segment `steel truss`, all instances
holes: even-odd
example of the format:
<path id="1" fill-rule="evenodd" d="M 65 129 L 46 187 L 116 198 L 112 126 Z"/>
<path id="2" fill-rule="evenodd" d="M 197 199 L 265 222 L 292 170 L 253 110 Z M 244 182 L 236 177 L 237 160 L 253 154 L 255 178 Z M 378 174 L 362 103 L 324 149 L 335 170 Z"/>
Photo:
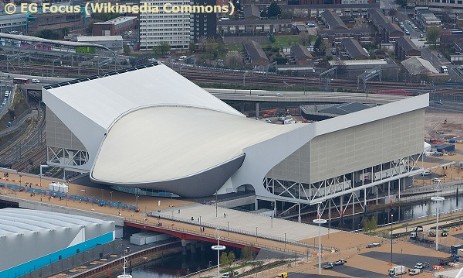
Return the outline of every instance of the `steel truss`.
<path id="1" fill-rule="evenodd" d="M 331 210 L 333 209 L 336 214 L 341 217 L 346 214 L 347 210 L 351 208 L 351 213 L 360 212 L 365 211 L 368 200 L 379 200 L 379 195 L 391 198 L 396 196 L 400 199 L 401 189 L 401 179 L 409 177 L 418 174 L 422 168 L 418 167 L 418 163 L 422 161 L 423 155 L 418 153 L 417 155 L 409 156 L 398 159 L 339 176 L 308 184 L 296 181 L 290 181 L 275 179 L 267 177 L 263 180 L 263 184 L 267 191 L 275 195 L 275 200 L 292 203 L 290 207 L 285 209 L 278 213 L 283 216 L 294 210 L 299 209 L 299 213 L 306 208 L 315 204 L 319 205 L 317 211 L 322 215 L 328 208 L 331 220 Z M 393 192 L 391 190 L 391 183 L 399 185 L 392 188 Z"/>
<path id="2" fill-rule="evenodd" d="M 51 166 L 61 167 L 65 168 L 79 166 L 83 165 L 89 161 L 89 156 L 88 152 L 80 150 L 73 150 L 64 148 L 47 146 L 47 164 Z"/>

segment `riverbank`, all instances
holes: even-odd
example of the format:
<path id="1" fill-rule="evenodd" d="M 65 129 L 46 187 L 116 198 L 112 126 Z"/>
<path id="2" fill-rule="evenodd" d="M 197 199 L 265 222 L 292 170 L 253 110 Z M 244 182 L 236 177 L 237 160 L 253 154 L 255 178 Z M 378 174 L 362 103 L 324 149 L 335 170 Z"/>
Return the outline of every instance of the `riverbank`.
<path id="1" fill-rule="evenodd" d="M 85 277 L 90 278 L 99 278 L 115 276 L 123 272 L 124 257 L 127 261 L 127 267 L 132 268 L 162 257 L 165 256 L 181 253 L 182 249 L 181 242 L 176 240 L 175 242 L 170 242 L 148 248 L 140 251 L 134 252 L 123 257 L 118 255 L 112 255 L 110 259 L 101 260 L 97 260 L 89 263 L 89 265 L 99 265 L 89 269 L 80 267 L 69 270 L 69 271 L 52 276 L 54 278 L 61 278 L 66 277 L 81 278 Z"/>

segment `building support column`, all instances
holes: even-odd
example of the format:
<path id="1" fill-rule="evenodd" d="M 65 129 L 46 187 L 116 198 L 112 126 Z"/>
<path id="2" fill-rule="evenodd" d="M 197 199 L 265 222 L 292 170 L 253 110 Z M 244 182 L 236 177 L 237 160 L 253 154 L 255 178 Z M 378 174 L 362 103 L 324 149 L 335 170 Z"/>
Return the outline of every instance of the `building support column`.
<path id="1" fill-rule="evenodd" d="M 301 205 L 302 204 L 298 203 L 298 222 L 301 223 Z"/>
<path id="2" fill-rule="evenodd" d="M 260 109 L 260 103 L 258 102 L 256 102 L 255 107 L 255 112 L 256 118 L 258 118 L 260 113 L 259 111 Z"/>
<path id="3" fill-rule="evenodd" d="M 181 241 L 182 249 L 182 255 L 186 255 L 187 253 L 187 241 L 182 239 Z"/>
<path id="4" fill-rule="evenodd" d="M 398 198 L 400 202 L 401 196 L 401 180 L 399 177 L 398 182 Z"/>
<path id="5" fill-rule="evenodd" d="M 367 190 L 365 187 L 364 192 L 364 211 L 362 212 L 366 212 L 367 202 Z"/>

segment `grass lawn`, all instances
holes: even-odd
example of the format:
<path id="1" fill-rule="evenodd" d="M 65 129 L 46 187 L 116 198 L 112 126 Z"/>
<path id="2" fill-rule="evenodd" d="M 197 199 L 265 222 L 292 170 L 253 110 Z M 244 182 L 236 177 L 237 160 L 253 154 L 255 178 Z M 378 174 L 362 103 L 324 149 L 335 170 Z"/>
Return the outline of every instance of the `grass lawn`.
<path id="1" fill-rule="evenodd" d="M 275 41 L 276 42 L 272 43 L 272 47 L 284 48 L 289 47 L 295 43 L 298 43 L 299 41 L 299 36 L 297 35 L 276 35 L 275 37 Z"/>

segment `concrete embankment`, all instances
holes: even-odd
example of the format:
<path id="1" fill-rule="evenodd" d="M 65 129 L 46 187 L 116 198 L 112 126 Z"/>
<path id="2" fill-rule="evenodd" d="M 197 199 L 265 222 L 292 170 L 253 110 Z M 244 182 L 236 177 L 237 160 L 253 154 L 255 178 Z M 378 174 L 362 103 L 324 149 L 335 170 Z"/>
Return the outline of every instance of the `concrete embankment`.
<path id="1" fill-rule="evenodd" d="M 130 254 L 128 254 L 124 257 L 120 257 L 115 259 L 111 261 L 71 276 L 71 277 L 76 278 L 81 278 L 86 277 L 93 278 L 108 277 L 112 274 L 119 274 L 123 272 L 124 259 L 128 260 L 127 261 L 126 267 L 134 267 L 143 264 L 161 257 L 174 254 L 181 253 L 182 249 L 181 242 L 179 241 L 175 241 L 156 246 Z"/>

